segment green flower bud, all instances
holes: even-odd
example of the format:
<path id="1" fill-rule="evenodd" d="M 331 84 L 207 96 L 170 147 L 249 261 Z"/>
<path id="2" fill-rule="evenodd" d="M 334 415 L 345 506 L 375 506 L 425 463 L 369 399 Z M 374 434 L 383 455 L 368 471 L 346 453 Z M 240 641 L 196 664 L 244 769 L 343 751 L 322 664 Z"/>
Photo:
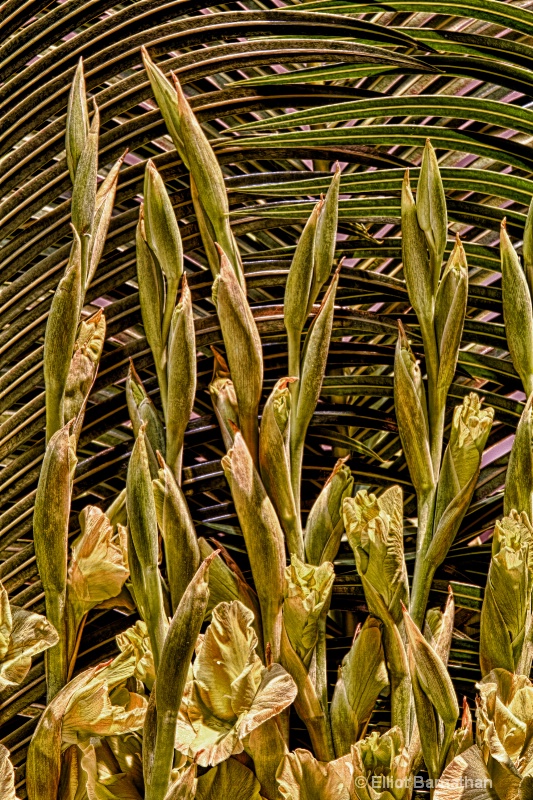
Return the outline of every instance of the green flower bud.
<path id="1" fill-rule="evenodd" d="M 224 252 L 219 250 L 221 261 L 220 272 L 213 285 L 213 301 L 216 307 L 238 404 L 241 431 L 255 463 L 258 463 L 258 410 L 262 392 L 263 374 L 263 363 L 261 339 L 244 290 L 238 281 Z"/>
<path id="2" fill-rule="evenodd" d="M 334 561 L 337 554 L 345 527 L 343 513 L 343 504 L 345 499 L 351 497 L 353 489 L 354 481 L 351 471 L 345 463 L 347 459 L 339 459 L 312 507 L 308 517 L 305 532 L 305 548 L 307 563 L 318 565 L 326 561 Z"/>
<path id="3" fill-rule="evenodd" d="M 43 359 L 44 365 L 44 377 L 46 396 L 46 437 L 48 441 L 54 433 L 64 425 L 64 395 L 71 366 L 71 362 L 75 344 L 82 300 L 81 245 L 78 235 L 74 229 L 74 239 L 66 271 L 59 283 L 52 301 L 45 334 Z"/>
<path id="4" fill-rule="evenodd" d="M 170 468 L 158 452 L 158 458 L 160 467 L 157 479 L 153 481 L 153 487 L 157 518 L 165 546 L 165 554 L 172 609 L 176 609 L 181 598 L 200 565 L 200 553 L 195 529 L 185 497 Z"/>
<path id="5" fill-rule="evenodd" d="M 300 350 L 300 339 L 308 314 L 309 298 L 315 265 L 315 247 L 317 227 L 323 201 L 319 201 L 315 206 L 298 241 L 286 282 L 284 302 L 284 322 L 290 344 L 298 354 L 298 361 Z M 290 358 L 289 371 L 293 372 L 292 362 Z M 294 377 L 299 377 L 296 372 Z"/>
<path id="6" fill-rule="evenodd" d="M 478 395 L 471 393 L 464 398 L 462 406 L 455 407 L 449 442 L 444 455 L 438 486 L 435 513 L 434 534 L 426 555 L 427 558 L 436 569 L 445 558 L 468 508 L 478 479 L 482 456 L 494 417 L 494 409 L 490 407 L 482 408 L 481 401 Z"/>
<path id="7" fill-rule="evenodd" d="M 63 409 L 65 420 L 71 420 L 77 418 L 83 410 L 96 375 L 105 340 L 106 326 L 105 317 L 101 309 L 91 317 L 80 324 L 64 392 L 64 400 Z M 77 427 L 81 427 L 81 419 Z"/>
<path id="8" fill-rule="evenodd" d="M 180 484 L 185 432 L 193 410 L 196 388 L 196 342 L 191 293 L 184 273 L 182 280 L 182 289 L 181 300 L 174 310 L 172 318 L 167 350 L 167 384 L 166 435 L 166 449 L 168 464 Z"/>
<path id="9" fill-rule="evenodd" d="M 382 623 L 369 615 L 360 631 L 356 633 L 351 649 L 344 658 L 339 673 L 331 706 L 331 716 L 334 745 L 337 758 L 350 752 L 351 745 L 363 736 L 378 697 L 389 684 L 382 639 Z"/>
<path id="10" fill-rule="evenodd" d="M 159 413 L 145 389 L 143 384 L 134 367 L 133 361 L 130 360 L 130 366 L 126 383 L 126 395 L 128 410 L 134 434 L 137 439 L 141 426 L 145 424 L 146 444 L 150 465 L 150 470 L 153 476 L 157 475 L 158 466 L 156 456 L 158 451 L 165 455 L 165 433 L 163 424 Z"/>
<path id="11" fill-rule="evenodd" d="M 270 643 L 273 658 L 276 662 L 279 658 L 282 622 L 281 610 L 285 591 L 285 549 L 283 533 L 277 515 L 255 468 L 250 453 L 242 436 L 238 431 L 235 437 L 234 446 L 222 460 L 222 465 L 231 490 L 237 514 L 244 538 L 260 606 L 265 647 Z"/>
<path id="12" fill-rule="evenodd" d="M 530 625 L 533 572 L 533 529 L 526 514 L 512 510 L 509 515 L 496 523 L 493 536 L 492 553 L 481 616 L 480 633 L 480 662 L 483 675 L 498 667 L 513 672 L 519 668 L 526 637 Z"/>
<path id="13" fill-rule="evenodd" d="M 421 166 L 417 191 L 417 214 L 418 222 L 426 237 L 427 245 L 431 259 L 433 283 L 431 292 L 434 296 L 440 275 L 442 259 L 446 245 L 447 231 L 447 215 L 446 198 L 435 152 L 428 138 L 425 146 Z"/>
<path id="14" fill-rule="evenodd" d="M 277 382 L 264 407 L 261 423 L 259 445 L 259 461 L 262 480 L 277 513 L 285 534 L 289 553 L 295 554 L 301 559 L 304 553 L 300 516 L 297 512 L 293 495 L 290 476 L 289 439 L 289 424 L 291 412 L 291 402 L 289 385 L 294 379 L 284 378 Z"/>
<path id="15" fill-rule="evenodd" d="M 332 265 L 334 260 L 338 219 L 338 202 L 341 174 L 340 166 L 337 161 L 334 174 L 327 192 L 320 212 L 316 230 L 315 245 L 315 261 L 308 308 L 310 312 L 321 288 L 330 276 Z"/>
<path id="16" fill-rule="evenodd" d="M 439 366 L 438 383 L 442 394 L 446 395 L 453 379 L 456 367 L 468 297 L 468 273 L 465 251 L 457 235 L 456 242 L 445 269 L 437 291 L 435 309 L 435 329 L 440 361 Z"/>
<path id="17" fill-rule="evenodd" d="M 530 291 L 524 271 L 520 265 L 520 261 L 508 236 L 505 218 L 501 225 L 500 247 L 501 255 L 502 289 L 503 312 L 508 345 L 514 366 L 521 379 L 525 392 L 529 396 L 533 390 L 533 311 Z"/>
<path id="18" fill-rule="evenodd" d="M 515 436 L 508 463 L 505 486 L 504 501 L 504 513 L 509 514 L 512 509 L 525 512 L 529 518 L 533 520 L 533 393 L 528 399 L 515 432 Z"/>
<path id="19" fill-rule="evenodd" d="M 358 573 L 370 583 L 383 601 L 397 624 L 401 619 L 401 603 L 408 603 L 408 582 L 403 549 L 403 496 L 400 486 L 393 486 L 378 497 L 361 489 L 354 498 L 345 498 L 343 505 L 344 521 L 348 540 L 353 550 Z"/>
<path id="20" fill-rule="evenodd" d="M 406 171 L 402 185 L 401 206 L 402 252 L 403 272 L 410 302 L 419 318 L 430 318 L 432 314 L 433 304 L 437 286 L 438 276 L 436 281 L 430 265 L 426 237 L 420 225 L 417 214 L 417 207 L 410 186 L 408 170 Z"/>
<path id="21" fill-rule="evenodd" d="M 524 269 L 530 293 L 533 297 L 533 197 L 528 210 L 524 232 L 523 247 L 523 255 Z"/>
<path id="22" fill-rule="evenodd" d="M 319 620 L 327 614 L 329 606 L 334 578 L 334 571 L 332 563 L 326 562 L 319 566 L 313 566 L 302 562 L 294 553 L 291 558 L 291 564 L 286 570 L 287 592 L 283 606 L 283 622 L 287 635 L 292 646 L 304 665 L 308 668 L 318 639 Z"/>
<path id="23" fill-rule="evenodd" d="M 68 101 L 66 124 L 66 156 L 71 180 L 74 185 L 78 164 L 86 143 L 89 132 L 89 125 L 83 62 L 80 57 L 75 73 Z"/>
<path id="24" fill-rule="evenodd" d="M 134 581 L 135 593 L 142 591 L 142 597 L 136 598 L 140 603 L 143 615 L 149 631 L 156 667 L 158 667 L 167 627 L 167 620 L 164 608 L 161 581 L 158 566 L 159 549 L 156 507 L 153 493 L 146 442 L 145 424 L 140 427 L 129 462 L 127 477 L 127 507 L 129 527 L 134 553 L 129 552 L 130 569 L 134 578 L 133 558 L 138 560 L 141 581 Z"/>
<path id="25" fill-rule="evenodd" d="M 399 334 L 396 348 L 394 374 L 394 398 L 400 437 L 413 485 L 418 493 L 425 493 L 434 486 L 434 478 L 429 443 L 429 436 L 425 395 L 421 372 L 412 352 L 402 326 L 399 321 Z"/>

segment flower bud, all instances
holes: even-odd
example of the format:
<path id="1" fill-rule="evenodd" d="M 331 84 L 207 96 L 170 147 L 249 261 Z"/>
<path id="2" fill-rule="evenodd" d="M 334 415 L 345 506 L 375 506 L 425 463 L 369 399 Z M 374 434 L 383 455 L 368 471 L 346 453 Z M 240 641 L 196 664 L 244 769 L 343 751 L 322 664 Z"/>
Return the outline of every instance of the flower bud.
<path id="1" fill-rule="evenodd" d="M 200 553 L 195 529 L 185 497 L 170 468 L 158 452 L 158 458 L 160 467 L 158 477 L 153 483 L 154 496 L 158 523 L 162 534 L 165 547 L 165 555 L 171 599 L 172 609 L 176 609 L 183 594 L 196 572 L 200 564 Z"/>
<path id="2" fill-rule="evenodd" d="M 527 631 L 530 625 L 530 614 L 533 573 L 533 529 L 526 514 L 512 510 L 510 514 L 496 523 L 493 536 L 492 552 L 481 615 L 480 632 L 480 661 L 483 676 L 498 667 L 513 672 L 519 667 Z"/>
<path id="3" fill-rule="evenodd" d="M 435 650 L 428 643 L 405 609 L 404 612 L 404 619 L 410 651 L 413 655 L 416 668 L 416 676 L 423 691 L 432 704 L 440 718 L 446 724 L 451 724 L 455 725 L 459 712 L 455 691 L 450 677 L 442 660 Z"/>
<path id="4" fill-rule="evenodd" d="M 155 744 L 153 753 L 143 757 L 144 761 L 148 761 L 151 767 L 145 776 L 146 786 L 146 797 L 152 800 L 164 800 L 169 787 L 174 759 L 176 731 L 179 711 L 192 657 L 205 615 L 209 595 L 208 580 L 208 572 L 211 561 L 218 556 L 216 552 L 203 562 L 184 591 L 169 627 L 162 652 L 155 693 L 157 723 Z"/>
<path id="5" fill-rule="evenodd" d="M 500 247 L 501 255 L 502 289 L 503 313 L 509 350 L 515 368 L 521 379 L 526 395 L 530 395 L 533 390 L 533 310 L 530 292 L 524 271 L 507 233 L 505 218 L 501 225 Z"/>
<path id="6" fill-rule="evenodd" d="M 64 275 L 60 281 L 52 300 L 45 334 L 43 359 L 44 365 L 44 377 L 46 396 L 46 437 L 48 441 L 54 433 L 64 425 L 64 395 L 72 360 L 82 302 L 81 246 L 79 237 L 74 230 L 74 239 L 67 267 Z"/>
<path id="7" fill-rule="evenodd" d="M 439 365 L 438 384 L 442 393 L 447 394 L 455 373 L 468 297 L 468 271 L 464 249 L 458 237 L 447 264 L 438 288 L 435 307 L 435 328 L 440 361 Z"/>
<path id="8" fill-rule="evenodd" d="M 515 436 L 508 463 L 505 486 L 504 501 L 504 512 L 507 516 L 513 509 L 525 513 L 533 520 L 533 393 L 527 401 L 516 429 Z"/>
<path id="9" fill-rule="evenodd" d="M 533 197 L 528 210 L 524 232 L 523 247 L 523 255 L 524 269 L 531 297 L 533 294 Z"/>
<path id="10" fill-rule="evenodd" d="M 156 361 L 156 366 L 160 365 L 162 361 L 164 346 L 162 338 L 162 328 L 164 308 L 164 289 L 163 276 L 159 264 L 152 253 L 147 243 L 146 237 L 143 205 L 140 206 L 139 220 L 136 230 L 136 245 L 137 269 L 139 292 L 139 298 L 143 323 L 147 340 Z"/>
<path id="11" fill-rule="evenodd" d="M 315 264 L 315 249 L 317 226 L 323 202 L 319 201 L 315 206 L 306 224 L 297 244 L 285 286 L 284 307 L 284 324 L 287 331 L 289 346 L 293 348 L 299 359 L 300 347 L 300 339 L 308 314 L 308 308 Z M 292 360 L 290 357 L 289 371 L 298 376 L 294 369 Z"/>
<path id="12" fill-rule="evenodd" d="M 77 463 L 73 438 L 70 434 L 70 425 L 67 424 L 53 435 L 47 446 L 37 488 L 33 521 L 35 554 L 39 573 L 45 594 L 47 618 L 58 631 L 59 641 L 47 654 L 48 696 L 49 702 L 66 683 L 68 666 L 67 649 L 67 629 L 65 615 L 67 576 L 68 534 L 73 475 Z"/>
<path id="13" fill-rule="evenodd" d="M 214 541 L 220 551 L 220 558 L 215 559 L 211 564 L 209 572 L 209 600 L 206 613 L 206 617 L 210 615 L 215 607 L 222 602 L 230 602 L 237 600 L 252 611 L 254 618 L 254 626 L 259 642 L 259 648 L 263 650 L 260 613 L 257 595 L 246 581 L 238 566 L 223 546 Z M 198 542 L 201 559 L 204 560 L 214 552 L 214 548 L 201 536 Z"/>
<path id="14" fill-rule="evenodd" d="M 432 313 L 433 304 L 437 283 L 434 279 L 428 255 L 428 247 L 425 234 L 420 225 L 417 214 L 417 209 L 410 186 L 408 170 L 406 171 L 402 185 L 401 206 L 402 252 L 403 272 L 410 302 L 419 318 L 429 318 Z"/>
<path id="15" fill-rule="evenodd" d="M 89 125 L 83 62 L 80 57 L 75 73 L 68 101 L 66 123 L 66 157 L 71 180 L 74 185 L 78 164 L 86 143 L 89 132 Z"/>
<path id="16" fill-rule="evenodd" d="M 428 138 L 424 149 L 417 189 L 417 200 L 416 205 L 418 222 L 426 237 L 427 245 L 431 257 L 432 275 L 432 294 L 435 294 L 440 275 L 442 259 L 446 245 L 447 231 L 447 215 L 446 198 L 436 155 Z"/>
<path id="17" fill-rule="evenodd" d="M 96 375 L 105 340 L 106 326 L 105 316 L 100 308 L 92 317 L 80 323 L 64 392 L 64 419 L 69 420 L 75 419 L 83 410 Z"/>
<path id="18" fill-rule="evenodd" d="M 185 432 L 193 410 L 196 388 L 196 343 L 191 294 L 184 273 L 182 281 L 182 290 L 181 299 L 173 313 L 167 350 L 167 378 L 166 445 L 167 461 L 176 479 L 180 484 Z"/>
<path id="19" fill-rule="evenodd" d="M 146 167 L 144 185 L 144 228 L 147 245 L 156 259 L 165 278 L 165 298 L 161 337 L 163 346 L 166 344 L 177 295 L 179 283 L 183 270 L 183 253 L 181 237 L 178 225 L 170 199 L 163 181 L 153 162 L 149 160 Z"/>
<path id="20" fill-rule="evenodd" d="M 432 779 L 437 778 L 444 764 L 447 753 L 452 740 L 459 711 L 454 688 L 451 679 L 441 658 L 426 640 L 405 609 L 404 619 L 409 649 L 409 661 L 415 708 L 420 735 L 420 740 L 427 769 Z M 444 726 L 442 737 L 437 736 L 437 732 L 441 722 Z"/>
<path id="21" fill-rule="evenodd" d="M 351 497 L 354 483 L 354 479 L 345 458 L 338 460 L 333 470 L 312 507 L 308 517 L 305 532 L 305 547 L 306 559 L 308 563 L 318 565 L 326 561 L 334 561 L 337 554 L 345 527 L 343 515 L 343 503 L 345 499 Z"/>
<path id="22" fill-rule="evenodd" d="M 299 558 L 303 558 L 304 552 L 300 518 L 295 505 L 290 476 L 289 437 L 291 406 L 289 385 L 294 379 L 284 378 L 277 382 L 264 407 L 261 423 L 259 445 L 259 461 L 262 480 L 279 518 L 286 537 L 287 547 L 290 554 L 296 554 Z"/>
<path id="23" fill-rule="evenodd" d="M 96 203 L 99 131 L 100 117 L 98 108 L 95 103 L 93 117 L 85 145 L 78 161 L 72 195 L 71 208 L 72 224 L 80 238 L 87 234 L 91 235 Z M 87 271 L 84 266 L 83 273 L 83 286 L 86 282 Z"/>
<path id="24" fill-rule="evenodd" d="M 403 549 L 403 496 L 400 486 L 393 486 L 378 497 L 361 489 L 354 498 L 349 497 L 344 500 L 343 507 L 344 522 L 348 540 L 353 550 L 358 573 L 366 579 L 381 597 L 396 623 L 401 621 L 401 602 L 406 603 L 408 598 L 408 582 Z"/>
<path id="25" fill-rule="evenodd" d="M 426 401 L 421 372 L 412 352 L 402 326 L 399 321 L 399 333 L 396 349 L 394 367 L 394 394 L 399 433 L 412 482 L 417 493 L 425 493 L 434 486 L 434 478 L 430 451 Z"/>
<path id="26" fill-rule="evenodd" d="M 181 237 L 175 214 L 165 185 L 153 161 L 149 160 L 146 165 L 144 183 L 144 215 L 146 240 L 150 248 L 157 258 L 162 271 L 168 281 L 170 281 L 177 287 L 183 271 L 183 253 Z"/>
<path id="27" fill-rule="evenodd" d="M 281 613 L 283 599 L 285 592 L 285 550 L 283 534 L 276 513 L 254 466 L 252 459 L 242 435 L 238 432 L 235 437 L 234 446 L 222 460 L 222 465 L 232 492 L 233 499 L 249 557 L 254 582 L 260 605 L 265 647 L 270 643 L 274 660 L 278 660 L 279 656 L 282 618 Z"/>
<path id="28" fill-rule="evenodd" d="M 263 374 L 263 363 L 261 339 L 244 290 L 239 283 L 223 251 L 219 250 L 221 261 L 220 272 L 213 285 L 213 300 L 216 307 L 238 404 L 241 431 L 255 463 L 258 461 L 258 410 L 262 392 Z"/>
<path id="29" fill-rule="evenodd" d="M 158 466 L 156 455 L 158 451 L 165 455 L 165 433 L 163 424 L 159 413 L 145 389 L 143 384 L 134 367 L 133 361 L 130 361 L 130 366 L 126 383 L 126 395 L 128 410 L 134 434 L 137 439 L 141 426 L 145 424 L 146 445 L 150 466 L 150 470 L 153 476 L 157 476 Z"/>
<path id="30" fill-rule="evenodd" d="M 229 206 L 222 172 L 212 148 L 192 110 L 176 76 L 172 74 L 173 87 L 163 73 L 151 60 L 146 49 L 142 47 L 143 62 L 152 86 L 156 100 L 178 153 L 191 174 L 195 184 L 197 195 L 209 224 L 212 243 L 217 242 L 225 252 L 240 283 L 243 283 L 242 266 L 236 243 L 229 224 Z"/>
<path id="31" fill-rule="evenodd" d="M 480 397 L 473 392 L 464 398 L 463 405 L 455 407 L 449 442 L 444 455 L 438 486 L 435 513 L 434 534 L 426 555 L 428 560 L 435 568 L 440 565 L 445 558 L 468 508 L 478 479 L 482 456 L 494 416 L 494 409 L 490 407 L 482 408 Z"/>
<path id="32" fill-rule="evenodd" d="M 382 623 L 369 615 L 360 631 L 355 636 L 351 649 L 343 659 L 333 697 L 331 709 L 332 730 L 336 756 L 340 757 L 350 752 L 350 748 L 364 733 L 379 695 L 389 684 L 382 641 Z"/>
<path id="33" fill-rule="evenodd" d="M 117 160 L 105 178 L 98 187 L 96 195 L 95 210 L 91 234 L 89 261 L 85 286 L 86 290 L 92 281 L 102 255 L 105 244 L 114 204 L 120 169 L 127 153 L 127 149 L 122 156 Z"/>
<path id="34" fill-rule="evenodd" d="M 337 161 L 334 174 L 324 200 L 319 216 L 316 229 L 314 267 L 308 307 L 309 314 L 321 288 L 328 279 L 330 275 L 335 253 L 338 218 L 338 203 L 341 173 L 340 167 Z"/>
<path id="35" fill-rule="evenodd" d="M 143 423 L 136 439 L 128 467 L 127 480 L 127 507 L 129 527 L 134 553 L 128 546 L 129 560 L 136 594 L 142 589 L 142 598 L 136 598 L 142 609 L 143 615 L 149 631 L 156 667 L 158 666 L 162 648 L 166 633 L 167 621 L 164 610 L 161 580 L 158 567 L 159 545 L 156 509 L 152 486 L 146 442 L 145 427 Z M 134 559 L 138 559 L 138 565 L 142 578 L 140 582 L 135 580 Z"/>
<path id="36" fill-rule="evenodd" d="M 291 564 L 286 569 L 287 592 L 283 606 L 283 622 L 287 635 L 292 646 L 304 665 L 308 668 L 317 642 L 319 630 L 319 620 L 327 614 L 329 606 L 334 577 L 333 564 L 326 562 L 319 566 L 304 564 L 294 553 L 291 558 Z"/>
<path id="37" fill-rule="evenodd" d="M 293 469 L 300 468 L 304 442 L 307 430 L 319 399 L 325 372 L 333 323 L 336 293 L 339 277 L 337 272 L 332 279 L 324 297 L 321 305 L 309 328 L 304 344 L 302 355 L 301 375 L 299 385 L 297 409 L 292 411 L 291 426 L 295 425 L 295 436 L 291 438 L 291 446 L 293 461 Z M 295 498 L 298 505 L 300 498 Z M 294 458 L 297 452 L 299 457 Z"/>

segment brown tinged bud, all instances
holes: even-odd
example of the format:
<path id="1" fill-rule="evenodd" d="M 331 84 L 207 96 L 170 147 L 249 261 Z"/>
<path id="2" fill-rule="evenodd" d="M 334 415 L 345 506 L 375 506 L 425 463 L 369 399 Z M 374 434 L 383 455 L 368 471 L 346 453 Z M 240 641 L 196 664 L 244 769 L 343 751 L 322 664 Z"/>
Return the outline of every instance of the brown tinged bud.
<path id="1" fill-rule="evenodd" d="M 86 143 L 89 132 L 89 125 L 83 62 L 81 57 L 76 68 L 68 102 L 66 122 L 66 139 L 65 137 L 67 163 L 72 183 L 74 184 L 78 164 Z"/>
<path id="2" fill-rule="evenodd" d="M 46 436 L 47 440 L 64 425 L 64 395 L 71 366 L 71 360 L 75 345 L 82 299 L 81 245 L 79 237 L 74 229 L 74 239 L 68 264 L 64 275 L 60 281 L 53 298 L 50 310 L 45 334 L 43 359 L 44 363 L 44 377 L 46 396 Z"/>
<path id="3" fill-rule="evenodd" d="M 417 214 L 417 209 L 410 185 L 408 171 L 406 171 L 402 185 L 401 206 L 402 252 L 403 271 L 410 302 L 419 318 L 430 318 L 432 314 L 433 304 L 436 288 L 430 264 L 425 234 L 420 225 Z"/>
<path id="4" fill-rule="evenodd" d="M 394 397 L 400 437 L 413 484 L 417 493 L 426 492 L 434 486 L 434 478 L 429 443 L 429 436 L 425 395 L 421 373 L 410 347 L 402 325 L 399 320 L 399 333 L 396 349 L 394 367 Z"/>
<path id="5" fill-rule="evenodd" d="M 166 445 L 167 461 L 178 483 L 181 483 L 181 472 L 185 432 L 193 410 L 196 388 L 196 342 L 191 293 L 184 273 L 182 280 L 182 290 L 181 299 L 173 313 L 167 349 L 167 398 L 166 421 Z"/>
<path id="6" fill-rule="evenodd" d="M 172 609 L 176 609 L 186 588 L 200 564 L 200 552 L 195 529 L 186 500 L 170 468 L 163 459 L 160 453 L 156 453 L 160 466 L 158 478 L 153 481 L 153 487 L 157 518 L 165 546 L 165 555 L 171 599 Z"/>
<path id="7" fill-rule="evenodd" d="M 261 340 L 245 292 L 239 282 L 223 250 L 217 245 L 220 256 L 220 272 L 213 285 L 213 300 L 216 307 L 238 404 L 240 428 L 254 462 L 258 463 L 258 410 L 262 392 L 263 374 L 263 364 Z"/>
<path id="8" fill-rule="evenodd" d="M 276 513 L 254 466 L 252 459 L 242 435 L 237 431 L 234 446 L 222 460 L 222 465 L 229 483 L 250 560 L 250 564 L 261 610 L 264 643 L 271 642 L 274 661 L 279 660 L 281 629 L 281 611 L 285 588 L 285 550 L 283 534 Z"/>
<path id="9" fill-rule="evenodd" d="M 291 402 L 289 386 L 295 379 L 291 378 L 284 378 L 277 382 L 264 407 L 261 423 L 259 445 L 259 460 L 262 480 L 276 510 L 285 534 L 289 553 L 294 554 L 303 559 L 304 551 L 300 517 L 296 510 L 291 484 L 290 473 L 289 438 L 291 410 Z"/>

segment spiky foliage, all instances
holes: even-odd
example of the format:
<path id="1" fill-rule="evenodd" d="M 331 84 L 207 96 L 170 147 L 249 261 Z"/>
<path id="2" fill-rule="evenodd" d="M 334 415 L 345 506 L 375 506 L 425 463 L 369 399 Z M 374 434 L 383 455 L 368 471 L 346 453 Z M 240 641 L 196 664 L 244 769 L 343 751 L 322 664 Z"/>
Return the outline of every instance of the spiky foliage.
<path id="1" fill-rule="evenodd" d="M 480 472 L 482 450 L 512 434 L 522 411 L 519 390 L 530 391 L 531 246 L 528 119 L 530 11 L 492 1 L 474 7 L 448 2 L 436 27 L 418 2 L 368 6 L 325 0 L 283 10 L 226 11 L 204 16 L 194 4 L 132 3 L 101 19 L 98 2 L 55 5 L 5 3 L 2 46 L 2 322 L 2 573 L 13 607 L 44 611 L 58 629 L 31 653 L 47 650 L 49 705 L 38 723 L 28 764 L 28 789 L 34 797 L 79 796 L 217 796 L 242 785 L 241 797 L 302 797 L 354 791 L 353 775 L 411 775 L 423 757 L 431 776 L 447 767 L 454 775 L 491 769 L 490 708 L 482 712 L 475 751 L 467 714 L 452 738 L 458 707 L 444 665 L 476 661 L 476 636 L 486 537 L 500 511 L 507 447 L 490 451 Z M 527 406 L 510 462 L 514 477 L 492 555 L 482 625 L 482 666 L 527 672 L 530 661 L 529 519 L 530 493 Z M 21 765 L 45 693 L 40 660 L 30 668 L 27 655 L 20 686 L 7 687 L 0 719 L 10 725 L 4 741 Z M 247 766 L 231 757 L 204 773 L 173 756 L 173 727 L 187 755 L 196 740 L 227 756 L 247 750 Z M 330 710 L 328 703 L 328 634 L 350 634 L 370 614 L 342 664 Z M 524 753 L 502 742 L 512 764 L 495 790 L 500 796 L 529 791 Z M 285 700 L 293 701 L 314 750 L 287 755 Z M 508 679 L 489 677 L 480 686 L 481 697 L 497 694 L 521 727 L 521 713 Z M 486 286 L 500 269 L 494 234 L 506 207 L 507 225 L 502 236 L 503 312 L 509 337 L 486 313 L 502 314 L 500 290 Z M 440 603 L 452 576 L 463 639 L 452 639 L 453 611 L 424 613 L 428 601 Z M 184 674 L 206 611 L 212 614 L 209 659 L 199 642 L 191 675 Z M 218 347 L 212 393 L 223 433 L 219 435 L 207 393 L 213 344 Z M 2 750 L 1 788 L 14 797 L 13 772 Z M 229 548 L 197 573 L 210 548 L 206 534 Z M 84 54 L 87 86 L 101 112 L 88 113 L 80 54 Z M 404 529 L 397 494 L 379 490 L 400 483 L 404 488 Z M 508 236 L 524 239 L 524 273 Z M 351 453 L 350 475 L 342 462 L 319 494 L 337 459 Z M 148 59 L 180 78 L 168 85 Z M 472 698 L 472 684 L 465 672 L 456 684 Z M 141 614 L 142 623 L 115 613 L 117 607 Z M 420 12 L 406 23 L 389 10 Z M 343 254 L 349 258 L 331 279 L 330 268 Z M 292 719 L 293 736 L 306 743 L 299 721 Z M 105 240 L 119 171 L 116 211 Z M 207 265 L 217 277 L 212 306 Z M 409 594 L 414 622 L 400 612 Z M 405 570 L 419 551 L 409 588 Z M 347 543 L 341 541 L 345 519 L 356 564 Z M 374 707 L 372 736 L 361 740 Z M 456 23 L 462 13 L 474 14 L 480 21 Z M 219 684 L 234 687 L 219 704 Z M 428 132 L 437 151 L 421 150 Z M 406 328 L 395 346 L 397 316 Z M 126 163 L 110 167 L 128 145 Z M 361 675 L 375 678 L 361 695 Z M 6 647 L 17 640 L 7 622 Z M 343 654 L 329 649 L 329 667 Z M 337 561 L 331 602 L 331 561 Z M 172 571 L 178 553 L 185 569 Z M 138 194 L 145 194 L 139 223 Z"/>

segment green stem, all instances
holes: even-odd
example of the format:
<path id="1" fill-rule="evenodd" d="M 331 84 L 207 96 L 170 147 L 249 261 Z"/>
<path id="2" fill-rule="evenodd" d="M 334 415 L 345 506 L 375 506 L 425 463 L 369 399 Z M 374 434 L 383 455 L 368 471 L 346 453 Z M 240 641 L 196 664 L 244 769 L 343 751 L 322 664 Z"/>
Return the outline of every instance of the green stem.
<path id="1" fill-rule="evenodd" d="M 432 537 L 436 494 L 437 490 L 433 489 L 419 499 L 418 508 L 418 528 L 415 567 L 412 586 L 410 609 L 411 617 L 420 628 L 423 622 L 434 570 L 430 573 L 426 555 Z"/>
<path id="2" fill-rule="evenodd" d="M 239 418 L 241 433 L 247 446 L 256 469 L 259 471 L 259 450 L 258 441 L 259 437 L 258 422 L 257 416 L 252 417 L 248 416 L 244 416 L 241 414 Z"/>
<path id="3" fill-rule="evenodd" d="M 167 378 L 166 365 L 164 362 L 163 355 L 154 354 L 154 358 L 156 369 L 157 378 L 159 386 L 164 419 L 166 425 L 167 419 L 168 384 Z"/>
<path id="4" fill-rule="evenodd" d="M 47 396 L 46 409 L 46 443 L 48 443 L 52 436 L 64 426 L 64 393 L 59 404 L 54 403 L 54 398 L 48 399 Z"/>
<path id="5" fill-rule="evenodd" d="M 300 498 L 301 484 L 301 474 L 303 458 L 303 444 L 299 440 L 297 425 L 297 412 L 300 387 L 299 381 L 300 377 L 300 356 L 301 334 L 290 331 L 287 338 L 288 342 L 288 358 L 289 376 L 298 379 L 289 385 L 291 405 L 290 442 L 290 470 L 291 484 L 297 517 L 300 518 L 301 502 Z"/>
<path id="6" fill-rule="evenodd" d="M 173 314 L 175 309 L 178 290 L 178 281 L 170 280 L 167 279 L 165 305 L 161 329 L 162 333 L 161 335 L 163 348 L 167 348 L 170 328 Z"/>
<path id="7" fill-rule="evenodd" d="M 435 484 L 438 479 L 442 450 L 444 426 L 445 404 L 445 398 L 443 403 L 438 384 L 439 364 L 439 357 L 433 321 L 433 314 L 427 318 L 421 317 L 420 324 L 424 348 L 427 376 L 428 398 L 428 415 L 430 450 L 431 454 Z"/>
<path id="8" fill-rule="evenodd" d="M 146 623 L 153 652 L 155 668 L 157 672 L 166 635 L 166 619 L 160 575 L 157 567 L 148 567 L 144 573 L 144 583 L 146 598 L 145 603 Z"/>
<path id="9" fill-rule="evenodd" d="M 328 747 L 333 753 L 333 740 L 332 736 L 328 705 L 327 665 L 326 623 L 326 617 L 319 619 L 318 628 L 318 636 L 316 648 L 316 688 L 317 696 L 324 714 L 325 724 L 325 734 L 328 738 Z"/>
<path id="10" fill-rule="evenodd" d="M 51 590 L 45 592 L 46 616 L 56 629 L 59 635 L 59 640 L 57 644 L 46 651 L 45 658 L 47 689 L 47 703 L 50 703 L 60 690 L 66 685 L 68 678 L 68 649 L 66 603 L 66 592 L 59 592 Z"/>

